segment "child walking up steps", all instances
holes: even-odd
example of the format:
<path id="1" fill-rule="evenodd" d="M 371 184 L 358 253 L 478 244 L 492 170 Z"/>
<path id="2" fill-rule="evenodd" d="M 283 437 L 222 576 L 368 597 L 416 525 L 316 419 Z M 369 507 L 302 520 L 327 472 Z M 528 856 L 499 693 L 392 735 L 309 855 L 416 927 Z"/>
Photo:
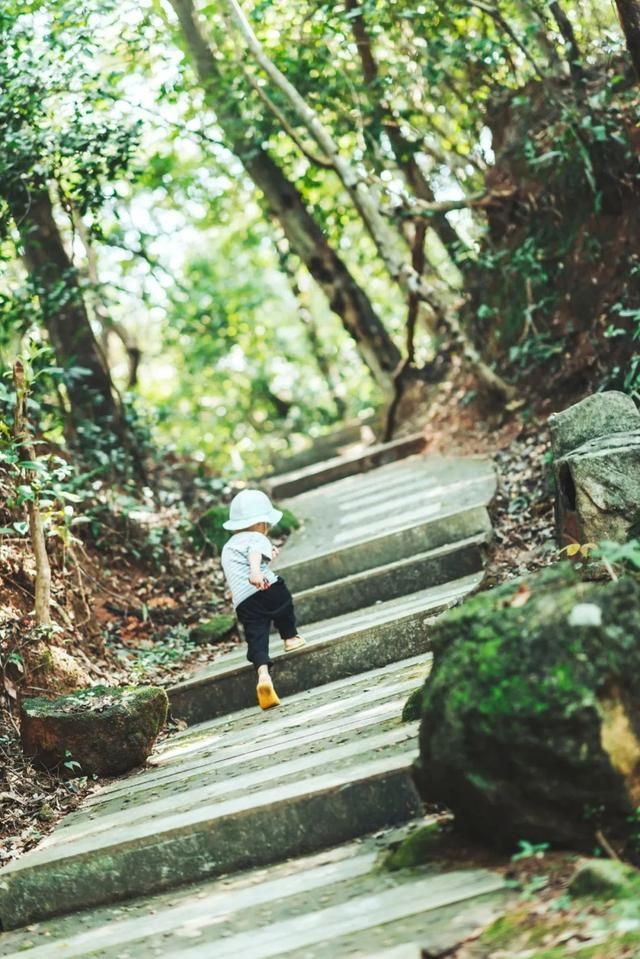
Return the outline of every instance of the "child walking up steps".
<path id="1" fill-rule="evenodd" d="M 266 534 L 282 517 L 282 512 L 274 508 L 265 493 L 247 488 L 236 495 L 230 505 L 229 519 L 222 526 L 234 533 L 223 548 L 221 556 L 222 565 L 238 618 L 243 627 L 248 649 L 247 658 L 257 670 L 257 695 L 259 707 L 266 709 L 279 705 L 280 701 L 275 691 L 270 673 L 272 662 L 269 655 L 269 632 L 273 622 L 283 640 L 285 652 L 294 651 L 305 644 L 304 639 L 298 635 L 292 598 L 285 582 L 272 571 L 268 563 L 278 554 Z"/>

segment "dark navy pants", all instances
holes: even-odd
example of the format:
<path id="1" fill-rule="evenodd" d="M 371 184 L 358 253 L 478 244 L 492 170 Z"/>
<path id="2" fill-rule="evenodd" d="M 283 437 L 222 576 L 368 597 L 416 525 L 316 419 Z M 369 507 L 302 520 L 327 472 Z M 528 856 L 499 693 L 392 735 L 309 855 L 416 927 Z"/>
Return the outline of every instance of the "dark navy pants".
<path id="1" fill-rule="evenodd" d="M 283 579 L 279 579 L 267 589 L 259 591 L 253 594 L 237 606 L 236 613 L 243 628 L 248 648 L 247 658 L 256 668 L 262 665 L 273 665 L 269 655 L 269 634 L 273 622 L 283 640 L 292 638 L 297 635 L 297 629 L 294 608 L 291 594 Z"/>

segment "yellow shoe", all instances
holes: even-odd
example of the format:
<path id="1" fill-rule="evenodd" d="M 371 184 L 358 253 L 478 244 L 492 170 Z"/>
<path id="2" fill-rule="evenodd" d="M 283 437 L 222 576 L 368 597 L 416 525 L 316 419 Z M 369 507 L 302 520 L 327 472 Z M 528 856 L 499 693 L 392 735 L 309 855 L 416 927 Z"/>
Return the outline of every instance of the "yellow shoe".
<path id="1" fill-rule="evenodd" d="M 264 710 L 280 705 L 280 701 L 271 682 L 262 682 L 257 684 L 257 697 L 260 708 Z"/>
<path id="2" fill-rule="evenodd" d="M 297 635 L 297 636 L 284 640 L 284 652 L 291 652 L 304 646 L 306 642 L 303 637 Z"/>

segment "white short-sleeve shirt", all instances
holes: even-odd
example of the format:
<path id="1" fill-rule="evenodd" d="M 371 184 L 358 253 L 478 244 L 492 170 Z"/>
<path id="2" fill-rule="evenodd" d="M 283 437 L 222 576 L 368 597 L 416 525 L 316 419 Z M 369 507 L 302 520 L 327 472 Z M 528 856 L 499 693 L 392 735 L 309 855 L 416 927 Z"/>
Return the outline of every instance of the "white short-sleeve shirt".
<path id="1" fill-rule="evenodd" d="M 270 568 L 268 564 L 273 555 L 272 545 L 266 536 L 256 531 L 241 531 L 233 535 L 223 547 L 221 558 L 222 567 L 229 587 L 232 594 L 232 600 L 234 608 L 250 596 L 260 591 L 249 580 L 250 570 L 249 553 L 258 550 L 261 554 L 261 571 L 270 583 L 276 582 L 278 577 Z"/>

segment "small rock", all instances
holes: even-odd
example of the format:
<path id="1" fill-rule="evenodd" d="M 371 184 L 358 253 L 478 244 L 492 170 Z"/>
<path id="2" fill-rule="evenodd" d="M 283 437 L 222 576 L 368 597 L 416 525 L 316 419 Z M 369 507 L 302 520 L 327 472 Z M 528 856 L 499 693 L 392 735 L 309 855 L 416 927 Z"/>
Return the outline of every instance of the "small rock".
<path id="1" fill-rule="evenodd" d="M 421 686 L 411 692 L 403 707 L 401 718 L 403 722 L 409 722 L 419 720 L 421 715 L 421 709 L 423 686 Z"/>
<path id="2" fill-rule="evenodd" d="M 40 808 L 37 814 L 38 819 L 43 822 L 50 822 L 54 820 L 56 816 L 56 814 L 54 810 L 49 803 L 44 803 Z"/>
<path id="3" fill-rule="evenodd" d="M 590 603 L 579 603 L 574 606 L 569 615 L 567 623 L 571 626 L 600 626 L 602 623 L 602 611 L 598 605 Z"/>
<path id="4" fill-rule="evenodd" d="M 620 862 L 609 859 L 594 859 L 583 862 L 579 865 L 570 881 L 568 888 L 571 895 L 576 897 L 589 896 L 612 897 L 631 890 L 638 882 L 640 875 L 637 870 Z"/>

